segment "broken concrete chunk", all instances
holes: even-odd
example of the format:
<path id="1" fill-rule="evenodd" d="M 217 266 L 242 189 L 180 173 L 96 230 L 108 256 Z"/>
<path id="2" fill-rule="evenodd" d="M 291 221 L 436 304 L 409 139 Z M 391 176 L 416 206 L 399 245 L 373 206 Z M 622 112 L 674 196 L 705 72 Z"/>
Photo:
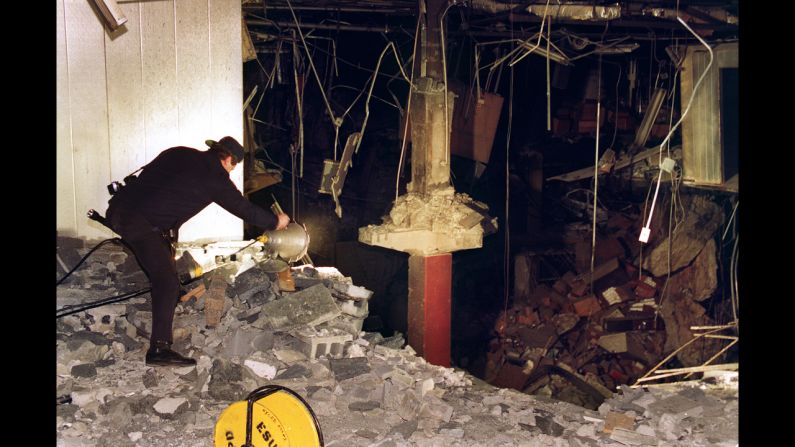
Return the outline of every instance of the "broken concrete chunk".
<path id="1" fill-rule="evenodd" d="M 400 403 L 397 410 L 400 417 L 405 420 L 412 420 L 416 418 L 419 412 L 420 408 L 422 402 L 411 389 L 405 391 L 400 399 Z"/>
<path id="2" fill-rule="evenodd" d="M 71 375 L 75 377 L 84 377 L 82 378 L 95 377 L 97 374 L 97 370 L 95 364 L 91 363 L 86 363 L 84 364 L 79 364 L 72 367 L 71 371 Z"/>
<path id="3" fill-rule="evenodd" d="M 73 350 L 77 349 L 86 341 L 88 341 L 95 345 L 111 345 L 112 341 L 111 339 L 99 333 L 91 331 L 82 330 L 74 333 L 68 338 L 67 345 L 68 349 Z"/>
<path id="4" fill-rule="evenodd" d="M 311 371 L 301 364 L 295 364 L 290 366 L 276 376 L 276 379 L 285 379 L 306 378 L 312 376 L 312 371 Z"/>
<path id="5" fill-rule="evenodd" d="M 241 366 L 225 360 L 219 359 L 215 359 L 212 368 L 210 371 L 211 377 L 208 386 L 208 395 L 214 399 L 231 402 L 243 399 L 247 393 L 243 387 L 239 382 L 243 380 L 243 370 Z"/>
<path id="6" fill-rule="evenodd" d="M 271 280 L 269 275 L 261 269 L 257 267 L 253 267 L 238 275 L 235 279 L 233 284 L 230 288 L 231 292 L 242 302 L 247 304 L 250 307 L 255 307 L 276 299 L 276 296 L 271 287 Z"/>
<path id="7" fill-rule="evenodd" d="M 278 349 L 273 351 L 273 353 L 278 360 L 284 363 L 291 364 L 307 360 L 307 357 L 302 352 L 291 349 Z"/>
<path id="8" fill-rule="evenodd" d="M 369 311 L 368 300 L 341 300 L 343 301 L 338 301 L 338 305 L 342 313 L 358 318 L 362 318 L 367 316 Z"/>
<path id="9" fill-rule="evenodd" d="M 376 348 L 384 348 L 395 350 L 399 350 L 406 346 L 406 342 L 404 337 L 402 333 L 396 331 L 395 335 L 385 338 L 382 341 L 378 342 Z M 379 352 L 378 349 L 376 349 L 376 352 Z"/>
<path id="10" fill-rule="evenodd" d="M 658 446 L 658 440 L 653 436 L 649 436 L 630 430 L 619 427 L 615 427 L 610 435 L 610 439 L 621 443 L 625 445 L 640 446 Z"/>
<path id="11" fill-rule="evenodd" d="M 536 425 L 541 431 L 543 433 L 550 436 L 558 437 L 562 435 L 564 431 L 564 427 L 553 420 L 551 416 L 542 416 L 536 415 L 535 419 Z"/>
<path id="12" fill-rule="evenodd" d="M 355 411 L 366 412 L 380 407 L 380 403 L 375 401 L 359 401 L 357 402 L 353 402 L 348 405 L 348 410 Z"/>
<path id="13" fill-rule="evenodd" d="M 615 428 L 623 428 L 627 430 L 633 430 L 635 422 L 634 417 L 621 413 L 610 411 L 607 415 L 603 431 L 606 433 L 612 433 Z"/>
<path id="14" fill-rule="evenodd" d="M 373 294 L 373 292 L 363 287 L 348 283 L 333 282 L 332 286 L 334 291 L 345 296 L 347 298 L 358 301 L 365 300 L 369 300 Z"/>
<path id="15" fill-rule="evenodd" d="M 342 314 L 337 317 L 325 323 L 323 323 L 317 326 L 318 329 L 327 329 L 340 330 L 345 332 L 353 337 L 358 337 L 361 333 L 365 317 L 361 318 L 353 317 L 349 315 Z"/>
<path id="16" fill-rule="evenodd" d="M 165 397 L 156 402 L 153 409 L 161 416 L 174 416 L 188 408 L 188 399 L 180 397 L 179 398 Z"/>
<path id="17" fill-rule="evenodd" d="M 607 351 L 613 353 L 623 353 L 628 351 L 627 333 L 621 332 L 622 333 L 609 334 L 601 336 L 598 341 L 598 345 Z"/>
<path id="18" fill-rule="evenodd" d="M 437 420 L 443 422 L 449 422 L 453 413 L 453 407 L 444 403 L 444 402 L 438 399 L 431 400 L 433 401 L 423 403 L 420 409 L 419 416 L 420 419 L 428 419 Z"/>
<path id="19" fill-rule="evenodd" d="M 341 381 L 367 373 L 371 370 L 369 363 L 366 357 L 357 357 L 355 358 L 329 359 L 330 367 L 337 381 Z"/>
<path id="20" fill-rule="evenodd" d="M 244 360 L 244 366 L 248 367 L 254 374 L 261 378 L 264 378 L 269 380 L 274 378 L 276 375 L 277 369 L 276 367 L 264 362 L 250 359 Z"/>
<path id="21" fill-rule="evenodd" d="M 292 294 L 287 297 L 267 303 L 262 306 L 260 318 L 251 325 L 260 329 L 267 328 L 277 330 L 287 330 L 302 326 L 315 326 L 333 319 L 341 314 L 335 300 L 327 288 L 322 285 L 317 285 Z"/>

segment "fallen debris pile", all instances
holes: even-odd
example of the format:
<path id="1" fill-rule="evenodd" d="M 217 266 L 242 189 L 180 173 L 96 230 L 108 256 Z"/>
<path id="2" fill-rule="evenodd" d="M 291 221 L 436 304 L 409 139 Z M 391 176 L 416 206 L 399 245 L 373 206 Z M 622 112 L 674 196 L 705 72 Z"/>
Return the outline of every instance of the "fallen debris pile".
<path id="1" fill-rule="evenodd" d="M 705 327 L 716 324 L 699 302 L 711 297 L 718 286 L 715 234 L 723 219 L 723 213 L 718 205 L 698 195 L 684 197 L 689 216 L 671 233 L 661 216 L 651 227 L 657 230 L 643 252 L 637 239 L 642 223 L 641 216 L 612 213 L 600 224 L 593 257 L 590 225 L 572 224 L 567 226 L 567 250 L 527 252 L 515 256 L 514 303 L 496 321 L 488 355 L 485 379 L 495 385 L 513 388 L 527 393 L 551 396 L 594 409 L 622 385 L 632 384 L 671 353 L 694 338 L 693 327 Z M 682 366 L 702 365 L 727 344 L 716 338 L 703 337 L 675 354 Z M 553 265 L 566 272 L 543 281 L 538 280 L 540 269 Z"/>
<path id="2" fill-rule="evenodd" d="M 119 447 L 211 447 L 214 426 L 222 411 L 257 387 L 269 384 L 284 385 L 303 396 L 317 415 L 327 446 L 554 446 L 629 445 L 685 446 L 696 440 L 704 445 L 727 446 L 737 444 L 736 389 L 713 399 L 714 391 L 649 391 L 622 389 L 623 394 L 608 400 L 598 412 L 505 389 L 497 389 L 461 371 L 430 365 L 416 355 L 399 333 L 387 338 L 375 333 L 357 332 L 354 320 L 366 315 L 368 291 L 352 284 L 335 269 L 303 267 L 293 269 L 295 292 L 280 291 L 278 276 L 252 266 L 218 289 L 198 281 L 177 306 L 174 335 L 177 348 L 197 359 L 197 365 L 183 368 L 153 368 L 145 366 L 148 297 L 135 297 L 128 302 L 103 306 L 57 319 L 57 401 L 56 424 L 58 446 Z M 107 284 L 95 289 L 90 281 L 75 287 L 58 287 L 59 302 L 95 299 L 98 293 L 108 293 Z M 225 301 L 217 327 L 206 328 L 205 307 L 213 290 L 221 290 Z M 671 400 L 686 392 L 687 405 L 674 407 Z M 325 304 L 317 308 L 306 308 L 299 299 Z M 226 275 L 220 270 L 208 282 Z M 99 285 L 106 281 L 93 271 Z"/>

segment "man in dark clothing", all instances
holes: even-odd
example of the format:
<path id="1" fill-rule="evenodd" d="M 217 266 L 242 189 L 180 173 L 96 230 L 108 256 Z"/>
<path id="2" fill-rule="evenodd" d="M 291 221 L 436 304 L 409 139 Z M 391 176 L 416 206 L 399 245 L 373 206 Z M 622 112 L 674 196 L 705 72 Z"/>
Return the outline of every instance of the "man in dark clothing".
<path id="1" fill-rule="evenodd" d="M 289 224 L 289 217 L 284 214 L 275 215 L 249 202 L 234 185 L 228 175 L 243 157 L 244 149 L 234 138 L 227 136 L 216 142 L 208 139 L 209 150 L 201 151 L 187 147 L 173 147 L 162 152 L 151 162 L 145 166 L 137 178 L 125 179 L 127 184 L 110 199 L 106 217 L 109 225 L 132 250 L 151 283 L 152 309 L 152 331 L 149 349 L 146 354 L 146 365 L 195 365 L 195 359 L 185 357 L 172 350 L 172 324 L 180 286 L 172 244 L 181 225 L 210 204 L 214 202 L 241 219 L 265 230 L 281 230 Z"/>

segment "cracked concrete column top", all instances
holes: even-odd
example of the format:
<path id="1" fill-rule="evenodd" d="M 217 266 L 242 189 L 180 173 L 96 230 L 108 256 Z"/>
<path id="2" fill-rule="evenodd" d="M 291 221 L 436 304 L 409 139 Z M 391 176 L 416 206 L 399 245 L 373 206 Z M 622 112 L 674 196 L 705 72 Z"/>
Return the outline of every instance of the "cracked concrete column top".
<path id="1" fill-rule="evenodd" d="M 496 228 L 496 218 L 490 218 L 485 214 L 488 206 L 472 199 L 466 194 L 456 193 L 452 187 L 436 189 L 430 194 L 409 193 L 398 198 L 389 214 L 385 216 L 383 225 L 370 225 L 359 229 L 359 242 L 380 246 L 417 255 L 425 256 L 481 247 L 484 231 L 481 222 L 485 219 Z"/>

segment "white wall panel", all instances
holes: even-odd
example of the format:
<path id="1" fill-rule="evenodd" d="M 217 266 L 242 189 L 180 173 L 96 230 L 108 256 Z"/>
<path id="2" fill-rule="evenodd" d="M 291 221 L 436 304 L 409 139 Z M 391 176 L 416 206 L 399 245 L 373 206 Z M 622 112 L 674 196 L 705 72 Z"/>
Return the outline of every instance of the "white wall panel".
<path id="1" fill-rule="evenodd" d="M 59 233 L 70 236 L 76 236 L 76 214 L 75 206 L 73 162 L 70 125 L 71 119 L 69 104 L 69 87 L 64 7 L 64 0 L 57 0 L 56 37 L 57 48 L 56 53 L 56 112 L 57 116 L 56 137 L 56 228 Z"/>
<path id="2" fill-rule="evenodd" d="M 88 238 L 107 237 L 111 234 L 84 216 L 89 207 L 104 212 L 109 197 L 106 186 L 111 180 L 118 180 L 149 161 L 166 148 L 182 144 L 204 150 L 204 140 L 230 135 L 242 141 L 242 110 L 241 9 L 238 0 L 157 0 L 119 3 L 129 21 L 122 27 L 110 34 L 87 0 L 57 0 L 57 163 L 57 228 L 60 233 Z M 242 237 L 242 222 L 216 205 L 212 205 L 182 227 L 181 240 L 238 239 Z M 241 165 L 231 176 L 241 190 L 243 170 Z"/>
<path id="3" fill-rule="evenodd" d="M 185 0 L 177 2 L 176 14 L 177 56 L 177 73 L 179 93 L 180 138 L 184 145 L 202 150 L 206 149 L 205 140 L 221 138 L 209 132 L 212 127 L 210 83 L 210 46 L 209 39 L 208 0 Z M 184 224 L 180 232 L 180 240 L 190 240 L 213 237 L 219 234 L 227 234 L 229 238 L 238 238 L 235 227 L 213 229 L 218 210 L 211 206 Z"/>
<path id="4" fill-rule="evenodd" d="M 76 232 L 87 239 L 105 238 L 112 233 L 99 224 L 86 218 L 86 212 L 91 208 L 102 208 L 108 199 L 106 186 L 110 179 L 109 161 L 107 106 L 104 43 L 104 31 L 103 26 L 87 1 L 83 0 L 67 0 L 64 4 L 70 106 L 72 145 L 75 187 Z"/>
<path id="5" fill-rule="evenodd" d="M 242 109 L 242 66 L 241 13 L 240 2 L 236 0 L 209 0 L 209 44 L 210 54 L 209 61 L 210 75 L 209 84 L 211 125 L 209 129 L 213 139 L 218 139 L 227 134 L 242 142 L 243 132 Z M 241 239 L 243 234 L 242 221 L 213 203 L 195 219 L 209 224 L 216 231 L 209 236 L 220 239 Z M 243 180 L 243 167 L 241 162 L 230 175 L 237 188 L 242 190 Z M 228 233 L 227 228 L 234 228 L 234 233 Z"/>
<path id="6" fill-rule="evenodd" d="M 146 158 L 149 162 L 165 149 L 179 144 L 179 124 L 177 106 L 175 27 L 174 5 L 173 1 L 156 1 L 141 3 L 142 70 L 143 80 L 143 97 Z"/>
<path id="7" fill-rule="evenodd" d="M 106 33 L 105 40 L 108 86 L 108 116 L 109 126 L 110 172 L 112 180 L 122 181 L 125 176 L 147 163 L 145 148 L 145 116 L 143 106 L 144 91 L 143 86 L 140 21 L 141 3 L 123 4 L 123 10 L 128 21 L 113 34 Z"/>

